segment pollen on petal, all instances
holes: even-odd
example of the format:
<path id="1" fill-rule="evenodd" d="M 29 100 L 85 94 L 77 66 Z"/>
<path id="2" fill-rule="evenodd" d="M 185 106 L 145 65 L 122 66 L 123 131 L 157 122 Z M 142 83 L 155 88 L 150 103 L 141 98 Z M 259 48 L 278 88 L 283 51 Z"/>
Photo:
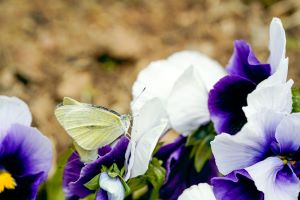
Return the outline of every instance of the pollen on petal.
<path id="1" fill-rule="evenodd" d="M 6 189 L 15 189 L 16 185 L 17 185 L 14 179 L 9 172 L 5 171 L 0 171 L 0 193 L 1 193 Z"/>

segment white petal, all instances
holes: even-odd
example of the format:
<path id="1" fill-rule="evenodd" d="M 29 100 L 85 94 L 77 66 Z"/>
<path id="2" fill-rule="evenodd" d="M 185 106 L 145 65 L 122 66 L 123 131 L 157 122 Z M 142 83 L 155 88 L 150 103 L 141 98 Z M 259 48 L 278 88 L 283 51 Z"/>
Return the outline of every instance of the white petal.
<path id="1" fill-rule="evenodd" d="M 300 127 L 300 113 L 292 113 L 284 118 L 279 124 L 276 130 L 276 139 L 279 144 L 282 153 L 287 152 L 297 152 L 300 146 L 300 131 L 299 133 Z"/>
<path id="2" fill-rule="evenodd" d="M 300 181 L 292 171 L 288 174 L 284 173 L 283 177 L 277 176 L 281 169 L 282 170 L 284 166 L 282 160 L 276 157 L 270 157 L 250 167 L 246 168 L 246 169 L 254 181 L 256 186 L 258 190 L 262 191 L 264 194 L 264 200 L 293 200 L 298 199 L 298 195 L 300 191 Z"/>
<path id="3" fill-rule="evenodd" d="M 183 191 L 183 193 L 179 196 L 178 200 L 199 200 L 197 199 L 204 200 L 216 200 L 216 199 L 212 190 L 211 186 L 206 183 L 199 183 L 201 184 L 191 186 L 191 187 Z"/>
<path id="4" fill-rule="evenodd" d="M 109 176 L 106 172 L 104 172 L 100 174 L 99 185 L 101 186 L 99 187 L 106 191 L 107 191 L 108 199 L 111 200 L 123 200 L 125 197 L 125 191 L 124 187 L 122 183 L 118 177 L 113 178 Z"/>
<path id="5" fill-rule="evenodd" d="M 252 165 L 260 161 L 261 157 L 266 154 L 266 147 L 270 138 L 274 138 L 276 128 L 278 124 L 282 119 L 284 115 L 279 113 L 267 112 L 261 112 L 263 113 L 258 113 L 250 118 L 248 122 L 244 126 L 240 132 L 235 135 L 231 135 L 223 133 L 215 137 L 215 138 L 211 143 L 212 151 L 216 161 L 217 166 L 219 170 L 222 174 L 226 175 L 235 170 L 243 169 Z"/>
<path id="6" fill-rule="evenodd" d="M 136 142 L 132 140 L 131 140 L 128 145 L 126 150 L 125 157 L 125 161 L 126 173 L 124 177 L 125 182 L 126 181 L 131 177 L 131 173 L 134 163 L 135 155 L 134 157 L 135 152 Z"/>
<path id="7" fill-rule="evenodd" d="M 21 100 L 18 98 L 14 97 L 0 96 L 0 122 L 1 120 L 0 132 L 9 128 L 11 124 L 16 123 L 21 124 L 26 126 L 30 126 L 32 121 L 32 117 L 29 109 L 26 103 Z"/>
<path id="8" fill-rule="evenodd" d="M 158 98 L 164 103 L 168 96 L 172 88 L 174 83 L 183 71 L 183 69 L 176 67 L 172 66 L 171 63 L 166 60 L 159 60 L 152 63 L 140 72 L 137 79 L 133 85 L 132 91 L 133 99 L 131 106 L 132 110 L 138 110 L 149 100 L 153 98 Z"/>
<path id="9" fill-rule="evenodd" d="M 135 114 L 133 121 L 133 125 L 131 133 L 131 140 L 130 144 L 127 149 L 126 158 L 127 172 L 125 176 L 125 181 L 129 178 L 135 177 L 144 174 L 147 170 L 154 149 L 157 144 L 159 139 L 165 132 L 169 127 L 169 121 L 164 107 L 159 99 L 155 98 L 150 100 L 143 105 L 141 109 L 137 112 Z"/>
<path id="10" fill-rule="evenodd" d="M 153 128 L 146 132 L 140 139 L 137 143 L 134 153 L 134 158 L 133 165 L 131 171 L 131 178 L 136 177 L 140 175 L 142 175 L 147 171 L 149 163 L 151 160 L 152 154 L 161 136 L 166 130 L 167 124 L 168 126 L 168 121 L 164 120 L 166 121 L 162 121 L 160 125 Z"/>
<path id="11" fill-rule="evenodd" d="M 278 68 L 276 72 L 266 79 L 262 81 L 262 82 L 257 85 L 256 89 L 265 88 L 263 87 L 268 87 L 279 84 L 282 84 L 286 82 L 288 73 L 288 58 L 286 58 L 281 60 Z"/>
<path id="12" fill-rule="evenodd" d="M 269 62 L 271 66 L 272 72 L 273 73 L 276 71 L 281 60 L 285 58 L 286 38 L 284 29 L 280 19 L 278 18 L 273 18 L 273 19 L 270 25 L 270 32 L 269 47 L 270 53 Z"/>
<path id="13" fill-rule="evenodd" d="M 163 104 L 158 98 L 154 98 L 146 102 L 140 109 L 135 112 L 133 112 L 133 124 L 131 134 L 131 139 L 135 141 L 139 141 L 140 138 L 149 130 L 161 124 L 161 120 L 164 119 L 164 120 L 168 118 L 168 116 Z"/>
<path id="14" fill-rule="evenodd" d="M 223 67 L 216 61 L 212 59 L 206 55 L 195 51 L 190 51 L 186 50 L 188 51 L 183 51 L 175 53 L 168 58 L 169 61 L 173 64 L 177 66 L 183 66 L 184 68 L 183 70 L 191 66 L 194 66 L 196 70 L 197 74 L 205 86 L 208 91 L 213 88 L 214 84 L 221 78 L 226 75 L 226 73 Z"/>
<path id="15" fill-rule="evenodd" d="M 261 112 L 266 109 L 271 110 L 275 112 L 286 113 L 290 113 L 292 110 L 292 97 L 291 88 L 293 84 L 293 83 L 292 79 L 286 83 L 280 84 L 278 84 L 271 86 L 261 88 L 257 88 L 251 93 L 247 96 L 247 106 L 242 108 L 247 118 L 251 117 L 253 114 Z"/>
<path id="16" fill-rule="evenodd" d="M 197 52 L 191 51 L 183 51 L 172 54 L 169 58 L 165 60 L 161 60 L 153 62 L 147 67 L 140 72 L 135 83 L 134 83 L 132 92 L 133 94 L 133 100 L 131 106 L 134 111 L 138 109 L 148 100 L 157 97 L 164 103 L 168 97 L 172 89 L 175 82 L 178 78 L 188 67 L 193 66 L 196 68 L 197 73 L 199 77 L 203 82 L 207 89 L 210 90 L 216 82 L 226 74 L 224 69 L 220 65 L 220 64 L 203 54 Z M 144 94 L 140 95 L 142 93 Z"/>
<path id="17" fill-rule="evenodd" d="M 203 124 L 208 122 L 210 118 L 208 108 L 208 92 L 205 86 L 201 80 L 197 79 L 194 67 L 189 67 L 178 79 L 174 86 L 170 95 L 167 102 L 167 111 L 173 128 L 178 132 L 183 134 L 187 134 L 193 131 Z"/>

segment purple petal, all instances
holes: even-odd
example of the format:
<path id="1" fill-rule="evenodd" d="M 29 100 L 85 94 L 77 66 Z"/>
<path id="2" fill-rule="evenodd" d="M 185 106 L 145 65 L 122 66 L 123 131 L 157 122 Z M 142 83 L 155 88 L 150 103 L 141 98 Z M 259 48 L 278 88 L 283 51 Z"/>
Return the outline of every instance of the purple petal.
<path id="1" fill-rule="evenodd" d="M 253 181 L 248 173 L 244 170 L 238 170 L 231 173 L 224 177 L 217 177 L 212 179 L 211 181 L 216 199 L 221 200 L 239 199 L 240 200 L 251 200 L 255 199 L 259 200 L 263 200 L 263 193 L 257 190 L 257 189 Z"/>
<path id="2" fill-rule="evenodd" d="M 253 82 L 257 84 L 269 77 L 271 74 L 271 68 L 269 64 L 260 64 L 260 63 L 256 57 L 249 44 L 242 40 L 236 40 L 235 45 L 234 52 L 231 58 L 227 67 L 228 73 L 231 75 L 235 75 L 240 76 Z"/>
<path id="3" fill-rule="evenodd" d="M 219 81 L 209 93 L 208 106 L 211 115 L 211 119 L 214 123 L 215 128 L 218 133 L 222 133 L 223 132 L 231 134 L 236 134 L 247 121 L 242 109 L 242 107 L 247 105 L 247 95 L 255 89 L 256 85 L 252 82 L 248 80 L 238 76 L 226 76 Z"/>
<path id="4" fill-rule="evenodd" d="M 7 132 L 6 136 L 0 139 L 0 162 L 3 167 L 15 176 L 22 177 L 42 173 L 42 181 L 46 180 L 49 171 L 51 167 L 52 161 L 52 146 L 49 140 L 38 131 L 37 129 L 21 125 L 22 124 L 13 124 Z"/>
<path id="5" fill-rule="evenodd" d="M 200 173 L 197 172 L 194 167 L 194 161 L 189 156 L 192 148 L 185 146 L 186 137 L 181 136 L 173 142 L 167 145 L 161 147 L 155 157 L 163 161 L 163 164 L 167 171 L 166 179 L 164 184 L 160 190 L 160 197 L 163 199 L 168 199 L 173 200 L 177 199 L 182 192 L 187 188 L 193 185 L 203 182 L 207 182 L 213 177 L 217 175 L 214 161 L 208 161 L 204 166 Z M 176 188 L 176 190 L 173 189 Z"/>
<path id="6" fill-rule="evenodd" d="M 84 183 L 80 183 L 76 181 L 79 179 L 81 170 L 84 166 L 84 165 L 80 160 L 80 158 L 77 152 L 74 152 L 70 157 L 67 162 L 65 166 L 63 177 L 63 188 L 64 192 L 66 195 L 66 199 L 69 200 L 83 198 L 92 193 L 94 191 L 92 191 L 88 189 L 84 186 Z"/>
<path id="7" fill-rule="evenodd" d="M 86 165 L 82 168 L 81 174 L 80 181 L 88 181 L 90 180 L 101 172 L 101 166 L 103 165 L 107 167 L 109 167 L 114 163 L 116 163 L 120 169 L 124 166 L 125 160 L 125 154 L 129 141 L 129 139 L 125 136 L 124 136 L 119 139 L 119 141 L 112 147 L 111 151 L 104 155 L 99 157 L 98 159 Z"/>
<path id="8" fill-rule="evenodd" d="M 110 167 L 114 163 L 116 163 L 120 169 L 124 166 L 126 149 L 129 142 L 129 140 L 126 136 L 122 136 L 118 141 L 113 147 L 107 145 L 98 150 L 99 158 L 92 162 L 85 165 L 81 162 L 79 157 L 77 153 L 73 153 L 69 159 L 64 171 L 63 183 L 64 191 L 69 198 L 70 199 L 74 197 L 78 197 L 82 198 L 93 192 L 93 191 L 87 189 L 84 185 L 86 183 L 97 175 L 101 173 L 102 166 Z"/>
<path id="9" fill-rule="evenodd" d="M 247 172 L 248 172 L 254 181 L 257 189 L 263 192 L 266 200 L 274 200 L 272 199 L 281 200 L 293 200 L 297 199 L 300 191 L 300 182 L 298 178 L 289 166 L 284 164 L 279 158 L 275 157 L 268 157 L 268 158 L 250 167 L 246 168 Z"/>
<path id="10" fill-rule="evenodd" d="M 108 200 L 108 196 L 106 191 L 100 188 L 98 191 L 97 191 L 95 200 Z"/>

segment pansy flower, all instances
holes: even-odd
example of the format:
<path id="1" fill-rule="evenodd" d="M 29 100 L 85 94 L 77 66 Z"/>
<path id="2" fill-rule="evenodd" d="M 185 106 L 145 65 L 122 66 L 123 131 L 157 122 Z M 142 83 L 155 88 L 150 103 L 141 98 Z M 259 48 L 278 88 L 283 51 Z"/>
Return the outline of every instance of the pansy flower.
<path id="1" fill-rule="evenodd" d="M 286 96 L 285 94 L 289 91 L 287 88 L 291 88 L 292 82 L 285 83 L 287 76 L 288 61 L 285 57 L 285 43 L 286 45 L 285 33 L 280 20 L 278 18 L 274 18 L 271 23 L 270 28 L 270 41 L 269 43 L 270 55 L 268 63 L 264 64 L 257 59 L 250 45 L 244 41 L 240 40 L 235 42 L 234 52 L 227 67 L 228 75 L 218 81 L 210 92 L 209 95 L 208 106 L 211 118 L 218 133 L 227 132 L 225 133 L 236 134 L 246 122 L 248 117 L 256 112 L 258 112 L 263 108 L 275 109 L 277 110 L 284 109 L 292 102 L 288 99 L 285 104 L 281 105 L 276 102 L 276 100 Z M 269 89 L 272 87 L 279 87 L 279 91 L 275 89 Z"/>
<path id="2" fill-rule="evenodd" d="M 133 98 L 132 106 L 133 110 L 138 109 L 149 100 L 153 98 L 159 98 L 166 109 L 170 122 L 170 126 L 180 133 L 185 135 L 190 133 L 202 125 L 207 123 L 210 119 L 207 104 L 209 91 L 217 81 L 225 75 L 225 71 L 220 64 L 203 54 L 192 51 L 183 51 L 175 53 L 165 60 L 154 61 L 147 67 L 140 72 L 134 85 L 132 90 Z"/>
<path id="3" fill-rule="evenodd" d="M 209 161 L 205 164 L 200 172 L 197 172 L 194 166 L 193 159 L 190 158 L 191 148 L 186 146 L 186 137 L 179 136 L 175 141 L 169 144 L 162 146 L 159 150 L 154 156 L 159 159 L 163 161 L 163 165 L 167 171 L 164 185 L 160 188 L 160 198 L 165 199 L 173 200 L 177 199 L 180 194 L 187 188 L 195 184 L 202 182 L 207 182 L 213 177 L 217 176 L 217 170 L 214 161 Z M 176 190 L 173 189 L 176 188 Z"/>
<path id="4" fill-rule="evenodd" d="M 211 144 L 213 153 L 219 170 L 222 174 L 226 175 L 235 170 L 245 169 L 249 174 L 255 184 L 256 188 L 264 193 L 264 199 L 269 200 L 293 200 L 298 199 L 300 188 L 299 172 L 300 160 L 300 142 L 299 138 L 300 122 L 300 113 L 286 114 L 266 110 L 266 111 L 255 114 L 251 116 L 243 128 L 236 135 L 222 134 L 218 135 Z"/>
<path id="5" fill-rule="evenodd" d="M 114 178 L 108 176 L 107 173 L 102 171 L 102 167 L 104 166 L 108 168 L 115 164 L 120 169 L 124 166 L 125 158 L 125 154 L 129 141 L 129 140 L 125 135 L 119 139 L 115 145 L 111 146 L 107 145 L 103 147 L 98 150 L 98 158 L 90 163 L 85 164 L 81 161 L 79 156 L 77 152 L 73 153 L 68 160 L 64 170 L 63 181 L 63 189 L 66 195 L 66 199 L 73 200 L 86 197 L 91 194 L 96 192 L 96 199 L 111 199 L 107 197 L 110 196 L 119 197 L 114 199 L 123 199 L 125 194 L 124 188 L 121 181 L 118 177 Z M 99 175 L 100 174 L 99 180 L 96 186 L 97 190 L 92 190 L 86 187 L 86 184 Z"/>
<path id="6" fill-rule="evenodd" d="M 47 178 L 48 173 L 51 167 L 52 159 L 52 146 L 49 140 L 38 131 L 37 129 L 30 126 L 32 119 L 28 106 L 24 102 L 17 98 L 13 97 L 0 96 L 0 119 L 1 123 L 0 130 L 0 199 L 35 199 L 39 185 L 44 182 Z"/>

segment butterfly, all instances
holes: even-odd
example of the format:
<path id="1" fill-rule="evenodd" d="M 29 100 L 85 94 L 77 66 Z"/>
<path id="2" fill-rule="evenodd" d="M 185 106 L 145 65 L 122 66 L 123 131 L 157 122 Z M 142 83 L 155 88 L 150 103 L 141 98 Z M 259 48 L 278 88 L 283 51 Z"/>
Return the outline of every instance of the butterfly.
<path id="1" fill-rule="evenodd" d="M 55 111 L 55 115 L 57 119 L 62 126 L 73 140 L 74 141 L 74 145 L 82 160 L 82 161 L 87 162 L 94 159 L 97 155 L 98 148 L 112 143 L 123 134 L 127 134 L 128 130 L 130 126 L 131 116 L 126 114 L 122 115 L 112 110 L 99 106 L 79 102 L 69 97 L 65 97 L 62 103 L 58 105 Z"/>

